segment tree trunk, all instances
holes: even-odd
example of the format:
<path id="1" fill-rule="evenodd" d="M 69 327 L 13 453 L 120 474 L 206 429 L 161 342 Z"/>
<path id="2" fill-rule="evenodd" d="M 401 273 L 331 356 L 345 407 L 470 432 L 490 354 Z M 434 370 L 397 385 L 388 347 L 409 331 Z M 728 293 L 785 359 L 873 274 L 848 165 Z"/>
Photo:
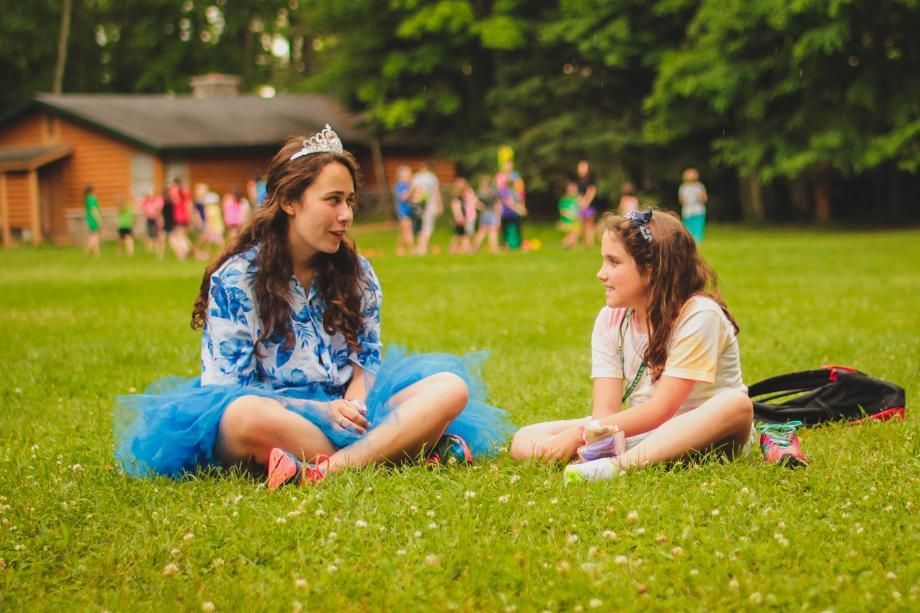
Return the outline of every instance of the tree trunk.
<path id="1" fill-rule="evenodd" d="M 744 174 L 740 178 L 742 218 L 747 222 L 762 222 L 765 218 L 765 214 L 763 188 L 759 178 L 759 174 L 755 169 Z"/>
<path id="2" fill-rule="evenodd" d="M 59 33 L 57 59 L 55 67 L 52 91 L 55 94 L 62 94 L 63 79 L 67 60 L 67 50 L 71 25 L 71 20 L 72 0 L 63 0 L 62 5 L 62 12 Z"/>

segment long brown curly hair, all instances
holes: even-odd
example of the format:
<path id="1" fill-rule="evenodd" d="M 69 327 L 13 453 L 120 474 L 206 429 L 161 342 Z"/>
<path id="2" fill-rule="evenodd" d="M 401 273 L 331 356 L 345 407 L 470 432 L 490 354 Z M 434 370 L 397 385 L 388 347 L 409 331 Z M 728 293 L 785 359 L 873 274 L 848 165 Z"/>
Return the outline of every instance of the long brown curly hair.
<path id="1" fill-rule="evenodd" d="M 649 344 L 645 358 L 649 366 L 653 381 L 657 381 L 662 375 L 668 356 L 667 351 L 675 323 L 686 302 L 694 295 L 703 295 L 712 299 L 720 306 L 737 333 L 741 330 L 719 294 L 717 275 L 698 252 L 695 241 L 677 217 L 668 212 L 654 211 L 646 227 L 650 230 L 652 241 L 646 240 L 636 223 L 624 217 L 611 214 L 605 215 L 601 221 L 602 229 L 620 242 L 635 261 L 640 274 L 649 274 L 648 305 L 645 324 L 650 333 Z"/>
<path id="2" fill-rule="evenodd" d="M 282 203 L 299 202 L 305 190 L 328 164 L 337 163 L 347 168 L 358 191 L 360 177 L 357 163 L 350 153 L 323 152 L 290 159 L 302 146 L 304 137 L 291 137 L 274 157 L 267 172 L 266 199 L 262 207 L 254 212 L 239 234 L 204 272 L 199 293 L 195 301 L 191 324 L 193 329 L 204 327 L 206 318 L 211 276 L 230 258 L 258 244 L 254 285 L 256 304 L 263 331 L 255 344 L 263 343 L 268 339 L 283 338 L 286 348 L 293 347 L 294 337 L 291 321 L 291 281 L 293 265 L 288 246 L 289 215 L 282 209 Z M 362 323 L 361 317 L 363 277 L 359 257 L 352 239 L 346 236 L 335 254 L 318 253 L 315 258 L 314 279 L 326 305 L 322 323 L 327 333 L 342 332 L 349 347 L 355 350 Z"/>

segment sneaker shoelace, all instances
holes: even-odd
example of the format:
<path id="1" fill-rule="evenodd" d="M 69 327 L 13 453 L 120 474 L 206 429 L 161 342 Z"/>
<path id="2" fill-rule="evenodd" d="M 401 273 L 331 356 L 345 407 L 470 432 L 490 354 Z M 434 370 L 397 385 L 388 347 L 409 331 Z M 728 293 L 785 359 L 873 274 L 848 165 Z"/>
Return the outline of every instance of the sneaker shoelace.
<path id="1" fill-rule="evenodd" d="M 310 481 L 321 481 L 325 479 L 326 473 L 328 473 L 330 466 L 330 458 L 325 455 L 320 455 L 315 458 L 315 463 L 303 463 L 301 478 L 301 482 Z M 319 468 L 325 464 L 325 470 Z"/>
<path id="2" fill-rule="evenodd" d="M 780 447 L 786 447 L 790 446 L 798 428 L 803 425 L 801 421 L 796 420 L 780 424 L 771 424 L 758 426 L 758 430 L 773 444 Z"/>

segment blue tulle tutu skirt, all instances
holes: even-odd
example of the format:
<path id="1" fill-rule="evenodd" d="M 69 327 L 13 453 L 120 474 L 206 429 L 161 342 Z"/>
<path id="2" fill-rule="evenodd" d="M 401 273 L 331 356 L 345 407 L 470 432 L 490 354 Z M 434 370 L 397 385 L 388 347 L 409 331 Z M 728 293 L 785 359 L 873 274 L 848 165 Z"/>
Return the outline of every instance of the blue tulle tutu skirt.
<path id="1" fill-rule="evenodd" d="M 315 388 L 273 388 L 269 385 L 217 385 L 201 386 L 199 379 L 172 377 L 155 382 L 142 394 L 118 396 L 116 410 L 116 455 L 124 471 L 133 476 L 163 475 L 175 478 L 200 469 L 219 465 L 213 454 L 220 421 L 229 403 L 242 396 L 251 395 L 276 399 L 287 408 L 314 423 L 337 448 L 347 447 L 364 436 L 335 426 L 314 403 L 338 399 L 342 395 L 329 395 Z M 458 356 L 443 353 L 409 354 L 401 347 L 391 347 L 374 379 L 366 401 L 369 431 L 388 418 L 399 419 L 389 401 L 395 394 L 426 377 L 448 371 L 462 377 L 469 389 L 469 401 L 462 413 L 449 426 L 446 432 L 460 436 L 466 441 L 475 457 L 485 457 L 493 453 L 515 430 L 505 411 L 486 403 L 486 389 L 481 377 L 481 365 L 486 356 L 483 352 Z"/>

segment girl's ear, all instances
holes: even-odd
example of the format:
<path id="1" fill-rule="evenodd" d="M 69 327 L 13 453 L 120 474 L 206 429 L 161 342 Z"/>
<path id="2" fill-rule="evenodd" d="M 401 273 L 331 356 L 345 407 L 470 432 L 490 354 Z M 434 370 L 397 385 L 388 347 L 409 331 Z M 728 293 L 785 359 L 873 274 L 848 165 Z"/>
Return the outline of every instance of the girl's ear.
<path id="1" fill-rule="evenodd" d="M 290 216 L 294 216 L 297 204 L 295 201 L 286 200 L 281 202 L 280 207 L 284 212 Z"/>

